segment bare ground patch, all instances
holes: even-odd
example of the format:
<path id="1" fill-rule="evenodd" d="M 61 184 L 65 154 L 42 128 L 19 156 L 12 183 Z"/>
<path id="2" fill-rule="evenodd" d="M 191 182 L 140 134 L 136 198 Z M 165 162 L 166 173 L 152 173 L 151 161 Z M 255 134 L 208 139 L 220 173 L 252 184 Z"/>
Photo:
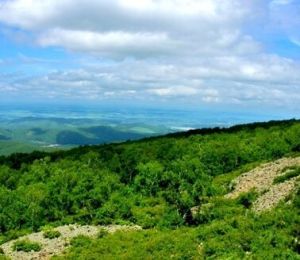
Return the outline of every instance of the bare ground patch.
<path id="1" fill-rule="evenodd" d="M 109 233 L 113 233 L 119 230 L 139 230 L 142 228 L 138 226 L 123 226 L 119 225 L 101 226 L 92 226 L 86 225 L 82 226 L 78 225 L 67 225 L 63 226 L 53 229 L 59 231 L 61 235 L 58 237 L 53 239 L 45 238 L 44 236 L 44 232 L 39 232 L 30 234 L 8 242 L 0 246 L 3 250 L 5 255 L 6 256 L 13 260 L 31 260 L 36 259 L 43 260 L 50 259 L 52 256 L 60 254 L 68 247 L 70 242 L 72 238 L 82 235 L 92 237 L 96 237 L 99 231 L 104 229 Z M 32 242 L 36 242 L 40 244 L 42 248 L 39 252 L 33 252 L 13 251 L 12 247 L 14 243 L 18 240 L 23 240 L 26 239 Z"/>
<path id="2" fill-rule="evenodd" d="M 240 194 L 248 192 L 252 190 L 256 190 L 260 195 L 253 205 L 253 211 L 260 212 L 268 210 L 274 207 L 281 201 L 288 197 L 297 187 L 297 180 L 300 180 L 299 176 L 287 180 L 281 183 L 275 184 L 274 183 L 275 178 L 284 174 L 284 170 L 290 167 L 300 166 L 300 157 L 286 157 L 288 158 L 283 158 L 276 161 L 264 164 L 250 171 L 243 174 L 234 180 L 232 184 L 234 190 L 225 196 L 227 198 L 233 199 L 237 198 Z"/>

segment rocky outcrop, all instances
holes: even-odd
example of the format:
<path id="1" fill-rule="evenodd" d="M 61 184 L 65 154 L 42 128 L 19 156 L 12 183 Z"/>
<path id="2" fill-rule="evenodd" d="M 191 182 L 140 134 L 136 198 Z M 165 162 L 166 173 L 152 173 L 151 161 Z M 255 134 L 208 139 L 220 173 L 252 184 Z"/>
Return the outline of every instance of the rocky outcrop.
<path id="1" fill-rule="evenodd" d="M 31 260 L 35 259 L 42 260 L 50 259 L 54 255 L 60 254 L 68 247 L 70 242 L 72 238 L 82 235 L 92 237 L 96 237 L 100 230 L 104 230 L 109 233 L 113 233 L 119 230 L 139 230 L 142 228 L 138 226 L 123 226 L 119 225 L 101 226 L 92 226 L 84 225 L 86 226 L 74 225 L 66 225 L 53 229 L 60 232 L 60 237 L 52 239 L 45 238 L 43 232 L 33 233 L 29 235 L 23 236 L 16 240 L 10 241 L 0 246 L 6 256 L 13 260 Z M 13 244 L 18 240 L 23 240 L 25 239 L 34 242 L 39 243 L 42 247 L 41 251 L 37 252 L 31 252 L 13 251 L 12 248 Z"/>
<path id="2" fill-rule="evenodd" d="M 284 182 L 273 186 L 265 193 L 260 196 L 254 203 L 253 205 L 253 209 L 257 212 L 261 212 L 266 211 L 273 208 L 281 201 L 282 201 L 288 197 L 292 192 L 296 190 L 297 184 L 296 179 L 297 181 L 297 177 L 292 179 Z"/>
<path id="3" fill-rule="evenodd" d="M 289 157 L 291 158 L 283 158 L 279 160 L 272 162 L 264 164 L 250 171 L 243 174 L 234 180 L 231 185 L 234 190 L 224 197 L 231 199 L 235 199 L 242 193 L 251 192 L 249 191 L 254 190 L 260 194 L 260 195 L 253 205 L 253 210 L 257 212 L 262 212 L 270 209 L 274 207 L 281 201 L 288 197 L 297 187 L 297 182 L 300 178 L 299 177 L 295 177 L 284 182 L 278 184 L 274 184 L 274 179 L 277 177 L 285 174 L 285 169 L 288 169 L 289 167 L 300 166 L 300 157 L 294 157 L 296 158 Z"/>

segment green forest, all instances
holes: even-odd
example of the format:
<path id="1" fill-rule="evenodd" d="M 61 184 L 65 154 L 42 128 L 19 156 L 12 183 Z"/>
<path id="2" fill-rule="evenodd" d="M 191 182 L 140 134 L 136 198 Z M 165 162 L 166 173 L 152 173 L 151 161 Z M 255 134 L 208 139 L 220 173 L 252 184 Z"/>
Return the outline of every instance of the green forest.
<path id="1" fill-rule="evenodd" d="M 81 236 L 73 240 L 71 246 L 63 256 L 53 257 L 57 259 L 249 259 L 300 259 L 300 190 L 290 198 L 290 203 L 281 202 L 275 209 L 258 215 L 251 210 L 251 206 L 257 195 L 255 191 L 243 194 L 235 199 L 223 198 L 231 189 L 231 182 L 234 178 L 264 162 L 268 162 L 287 156 L 300 156 L 300 121 L 290 120 L 240 125 L 229 128 L 202 129 L 127 142 L 94 146 L 83 146 L 66 151 L 47 152 L 19 153 L 0 157 L 0 244 L 28 233 L 40 230 L 46 226 L 56 226 L 73 223 L 98 225 L 121 224 L 135 224 L 141 226 L 144 230 L 106 234 L 94 239 Z M 194 215 L 191 209 L 196 206 L 200 209 Z"/>

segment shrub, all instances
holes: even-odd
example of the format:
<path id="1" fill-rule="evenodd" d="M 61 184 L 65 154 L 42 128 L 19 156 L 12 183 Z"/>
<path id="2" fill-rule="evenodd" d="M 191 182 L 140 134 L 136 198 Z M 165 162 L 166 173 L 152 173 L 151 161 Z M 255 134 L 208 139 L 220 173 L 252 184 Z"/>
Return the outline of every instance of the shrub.
<path id="1" fill-rule="evenodd" d="M 106 229 L 102 228 L 101 228 L 98 233 L 97 236 L 98 238 L 102 238 L 108 235 L 108 231 Z"/>
<path id="2" fill-rule="evenodd" d="M 288 169 L 286 173 L 283 175 L 281 175 L 275 178 L 273 182 L 273 184 L 276 184 L 285 182 L 285 181 L 298 176 L 300 175 L 300 169 L 299 167 L 297 168 Z"/>
<path id="3" fill-rule="evenodd" d="M 253 191 L 250 192 L 241 194 L 238 199 L 238 203 L 242 204 L 245 208 L 250 208 L 255 200 L 256 200 L 257 196 L 257 193 Z"/>
<path id="4" fill-rule="evenodd" d="M 75 248 L 86 247 L 88 247 L 91 243 L 91 239 L 89 237 L 82 235 L 78 235 L 80 236 L 75 237 L 70 241 L 70 245 Z"/>
<path id="5" fill-rule="evenodd" d="M 0 235 L 0 244 L 4 244 L 4 243 L 9 241 L 18 239 L 19 237 L 24 236 L 30 233 L 31 233 L 31 231 L 26 229 L 23 230 L 11 230 L 5 233 L 2 233 L 2 235 L 1 232 L 0 233 L 1 235 Z"/>
<path id="6" fill-rule="evenodd" d="M 202 248 L 200 248 L 198 242 L 195 237 L 194 230 L 182 228 L 177 230 L 154 230 L 132 231 L 118 231 L 105 237 L 96 239 L 92 239 L 82 236 L 74 238 L 71 242 L 71 246 L 63 257 L 56 259 L 202 259 Z"/>
<path id="7" fill-rule="evenodd" d="M 43 234 L 44 238 L 52 239 L 57 238 L 61 236 L 61 233 L 59 231 L 55 230 L 47 230 L 46 232 L 45 230 Z"/>
<path id="8" fill-rule="evenodd" d="M 27 239 L 23 240 L 19 240 L 14 243 L 12 248 L 14 252 L 15 251 L 20 251 L 29 252 L 33 251 L 37 252 L 41 250 L 41 248 L 42 248 L 40 244 L 35 242 L 31 242 Z"/>

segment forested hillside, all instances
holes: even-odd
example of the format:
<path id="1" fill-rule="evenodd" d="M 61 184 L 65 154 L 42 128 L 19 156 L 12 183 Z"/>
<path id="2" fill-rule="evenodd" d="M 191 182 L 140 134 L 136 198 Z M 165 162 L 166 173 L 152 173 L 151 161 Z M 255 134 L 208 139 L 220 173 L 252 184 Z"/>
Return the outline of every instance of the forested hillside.
<path id="1" fill-rule="evenodd" d="M 6 157 L 0 157 L 0 244 L 21 235 L 39 230 L 45 226 L 56 226 L 73 223 L 97 225 L 120 224 L 137 224 L 145 230 L 140 231 L 118 232 L 93 239 L 82 237 L 77 238 L 71 243 L 72 247 L 60 258 L 75 259 L 113 259 L 117 256 L 122 259 L 133 259 L 137 258 L 154 259 L 158 258 L 193 259 L 209 258 L 230 259 L 300 259 L 300 193 L 295 192 L 275 208 L 258 214 L 252 210 L 252 205 L 258 194 L 254 189 L 233 199 L 223 197 L 233 189 L 232 180 L 241 174 L 252 169 L 264 162 L 271 161 L 287 156 L 295 157 L 300 155 L 300 122 L 295 120 L 236 126 L 228 129 L 204 129 L 118 144 L 79 147 L 71 150 L 51 153 L 37 152 L 29 154 L 16 154 Z M 294 174 L 285 178 L 296 177 L 299 165 L 293 165 Z"/>

